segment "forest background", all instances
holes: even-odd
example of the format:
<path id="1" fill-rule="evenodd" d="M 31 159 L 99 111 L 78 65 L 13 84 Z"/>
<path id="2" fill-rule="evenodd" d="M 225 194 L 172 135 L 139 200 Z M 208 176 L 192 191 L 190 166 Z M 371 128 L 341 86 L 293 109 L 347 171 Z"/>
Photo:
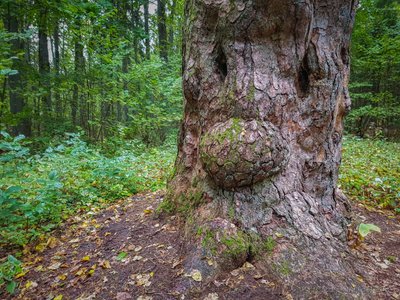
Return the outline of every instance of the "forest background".
<path id="1" fill-rule="evenodd" d="M 29 243 L 42 240 L 72 214 L 90 210 L 95 211 L 113 201 L 139 192 L 162 189 L 171 172 L 176 153 L 176 142 L 183 106 L 181 82 L 181 53 L 184 0 L 34 0 L 3 0 L 0 6 L 0 257 L 4 257 L 0 269 L 0 285 L 11 282 L 19 267 L 17 258 L 23 256 L 22 247 Z M 361 0 L 352 37 L 350 86 L 353 109 L 347 117 L 340 186 L 352 200 L 400 213 L 400 84 L 400 2 L 396 0 Z"/>

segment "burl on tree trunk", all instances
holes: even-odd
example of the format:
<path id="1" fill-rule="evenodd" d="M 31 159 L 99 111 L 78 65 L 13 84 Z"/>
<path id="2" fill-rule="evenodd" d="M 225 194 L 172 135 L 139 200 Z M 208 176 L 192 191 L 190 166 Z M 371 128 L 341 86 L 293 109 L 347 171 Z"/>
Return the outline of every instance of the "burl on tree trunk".
<path id="1" fill-rule="evenodd" d="M 263 257 L 265 270 L 281 279 L 296 296 L 320 295 L 335 298 L 351 298 L 364 297 L 364 290 L 347 260 L 346 231 L 346 201 L 336 188 L 341 155 L 341 141 L 343 129 L 343 118 L 350 106 L 347 84 L 349 75 L 349 44 L 357 1 L 341 0 L 234 0 L 188 0 L 186 4 L 186 22 L 184 28 L 183 67 L 183 80 L 185 107 L 174 174 L 168 185 L 168 194 L 162 208 L 178 211 L 186 217 L 186 230 L 188 241 L 187 267 L 199 269 L 207 279 L 220 272 L 232 270 L 256 256 Z M 263 248 L 269 250 L 270 254 L 260 255 Z M 207 259 L 213 261 L 212 265 L 207 264 Z"/>

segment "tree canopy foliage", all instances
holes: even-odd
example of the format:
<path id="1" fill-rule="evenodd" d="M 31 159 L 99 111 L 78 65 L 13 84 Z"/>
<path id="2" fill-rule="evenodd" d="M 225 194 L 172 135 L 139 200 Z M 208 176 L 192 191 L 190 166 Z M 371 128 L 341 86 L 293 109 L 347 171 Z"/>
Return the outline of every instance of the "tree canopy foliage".
<path id="1" fill-rule="evenodd" d="M 353 132 L 362 136 L 367 134 L 374 135 L 389 136 L 399 138 L 400 114 L 400 91 L 398 83 L 400 79 L 400 2 L 396 0 L 362 0 L 356 16 L 356 21 L 353 33 L 351 55 L 352 61 L 351 92 L 353 109 L 348 119 L 348 129 Z"/>
<path id="2" fill-rule="evenodd" d="M 58 1 L 46 0 L 31 1 L 27 0 L 7 0 L 1 2 L 0 9 L 1 20 L 0 25 L 1 50 L 0 55 L 0 83 L 2 87 L 0 95 L 0 128 L 34 137 L 50 137 L 68 131 L 83 130 L 89 140 L 98 141 L 114 135 L 142 139 L 148 143 L 161 143 L 170 129 L 177 126 L 181 111 L 180 54 L 182 1 L 156 1 L 165 9 L 156 15 L 156 5 L 148 0 L 118 0 L 114 1 L 62 0 Z M 160 28 L 164 28 L 163 34 L 158 33 Z"/>

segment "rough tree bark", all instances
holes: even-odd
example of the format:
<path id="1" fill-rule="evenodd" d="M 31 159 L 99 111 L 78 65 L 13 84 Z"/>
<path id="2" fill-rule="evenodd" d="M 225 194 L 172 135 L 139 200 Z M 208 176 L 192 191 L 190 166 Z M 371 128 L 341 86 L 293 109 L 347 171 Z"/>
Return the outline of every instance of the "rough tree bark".
<path id="1" fill-rule="evenodd" d="M 272 254 L 264 259 L 265 274 L 276 276 L 296 298 L 317 296 L 353 298 L 364 297 L 365 289 L 356 279 L 355 272 L 348 260 L 350 256 L 346 246 L 347 200 L 337 189 L 338 170 L 341 158 L 341 141 L 343 129 L 343 118 L 350 106 L 347 84 L 349 73 L 349 44 L 357 1 L 337 0 L 307 0 L 303 1 L 283 0 L 217 0 L 187 0 L 185 11 L 183 58 L 183 80 L 185 107 L 174 174 L 168 185 L 168 194 L 161 208 L 182 212 L 186 216 L 187 250 L 186 267 L 199 269 L 204 277 L 211 278 L 221 271 L 233 269 L 252 259 L 259 240 L 274 237 L 278 242 Z M 206 263 L 205 256 L 214 260 L 212 267 Z"/>

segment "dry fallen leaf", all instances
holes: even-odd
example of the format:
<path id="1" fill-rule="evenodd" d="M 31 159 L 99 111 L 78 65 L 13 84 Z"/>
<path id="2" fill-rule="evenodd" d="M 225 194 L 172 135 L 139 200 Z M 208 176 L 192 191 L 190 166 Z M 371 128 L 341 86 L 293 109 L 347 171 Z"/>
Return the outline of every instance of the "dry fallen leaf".
<path id="1" fill-rule="evenodd" d="M 243 268 L 248 270 L 253 269 L 255 269 L 254 265 L 250 264 L 252 263 L 246 262 L 243 264 Z"/>
<path id="2" fill-rule="evenodd" d="M 116 300 L 129 300 L 134 298 L 128 293 L 126 292 L 118 292 L 116 295 Z"/>
<path id="3" fill-rule="evenodd" d="M 26 290 L 27 289 L 31 288 L 35 288 L 39 285 L 35 282 L 31 281 L 27 281 L 25 285 Z"/>
<path id="4" fill-rule="evenodd" d="M 65 280 L 67 278 L 67 274 L 62 274 L 57 277 L 61 280 Z"/>
<path id="5" fill-rule="evenodd" d="M 46 248 L 46 245 L 48 244 L 44 243 L 39 243 L 35 248 L 35 250 L 39 252 L 43 252 Z"/>
<path id="6" fill-rule="evenodd" d="M 129 277 L 134 280 L 135 280 L 135 284 L 139 286 L 143 286 L 147 287 L 151 285 L 151 283 L 150 278 L 153 277 L 154 273 L 152 271 L 151 273 L 145 274 L 133 274 Z"/>
<path id="7" fill-rule="evenodd" d="M 194 280 L 198 282 L 202 281 L 202 275 L 200 271 L 195 269 L 193 270 L 192 271 L 190 275 L 192 278 Z"/>
<path id="8" fill-rule="evenodd" d="M 139 300 L 151 300 L 154 299 L 150 296 L 140 296 L 136 299 Z"/>
<path id="9" fill-rule="evenodd" d="M 207 295 L 204 299 L 205 300 L 218 300 L 219 298 L 219 297 L 217 293 L 211 293 Z"/>
<path id="10" fill-rule="evenodd" d="M 177 259 L 173 262 L 172 267 L 173 269 L 181 263 L 181 261 Z"/>
<path id="11" fill-rule="evenodd" d="M 59 262 L 58 262 L 56 263 L 55 263 L 48 267 L 48 269 L 52 270 L 56 270 L 60 268 L 59 267 L 63 264 Z"/>
<path id="12" fill-rule="evenodd" d="M 107 260 L 102 261 L 100 262 L 100 266 L 105 269 L 110 269 L 111 267 L 111 265 L 109 261 Z"/>
<path id="13" fill-rule="evenodd" d="M 76 276 L 80 276 L 85 275 L 85 274 L 87 270 L 87 268 L 82 268 L 78 270 L 75 274 Z"/>
<path id="14" fill-rule="evenodd" d="M 44 267 L 43 269 L 43 265 L 40 265 L 36 267 L 35 270 L 35 271 L 39 272 L 43 271 Z"/>
<path id="15" fill-rule="evenodd" d="M 58 244 L 58 240 L 57 239 L 53 237 L 49 237 L 49 239 L 47 241 L 46 246 L 50 248 L 51 249 L 55 248 Z"/>

